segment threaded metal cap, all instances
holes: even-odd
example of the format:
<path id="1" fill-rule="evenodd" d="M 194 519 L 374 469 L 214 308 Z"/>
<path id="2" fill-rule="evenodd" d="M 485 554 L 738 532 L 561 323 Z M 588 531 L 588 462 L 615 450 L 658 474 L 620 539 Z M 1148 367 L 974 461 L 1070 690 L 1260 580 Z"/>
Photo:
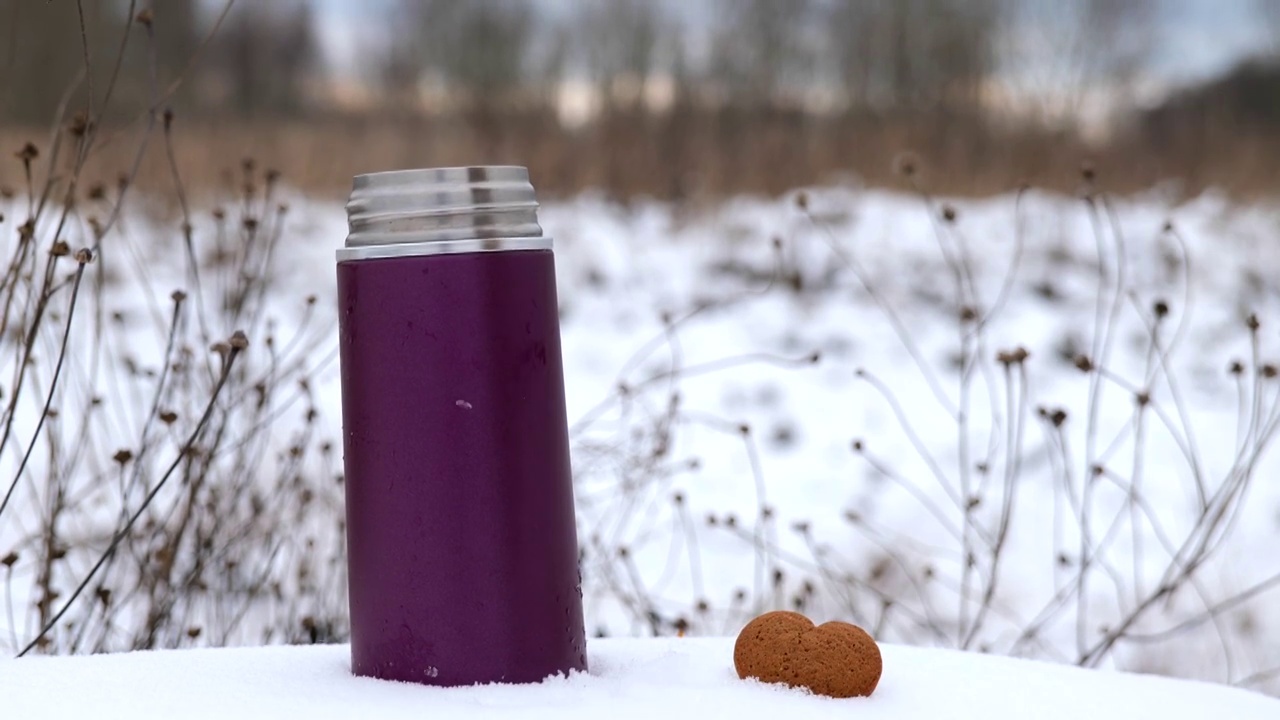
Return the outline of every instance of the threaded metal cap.
<path id="1" fill-rule="evenodd" d="M 382 172 L 356 176 L 347 206 L 349 231 L 344 248 L 338 250 L 338 261 L 381 257 L 551 248 L 551 238 L 544 236 L 537 219 L 538 202 L 526 168 L 515 166 L 475 166 Z"/>

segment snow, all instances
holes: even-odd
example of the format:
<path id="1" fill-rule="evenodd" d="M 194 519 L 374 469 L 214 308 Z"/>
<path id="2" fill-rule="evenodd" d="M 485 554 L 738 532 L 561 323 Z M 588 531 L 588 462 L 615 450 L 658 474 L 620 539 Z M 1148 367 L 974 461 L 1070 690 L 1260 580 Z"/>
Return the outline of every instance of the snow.
<path id="1" fill-rule="evenodd" d="M 139 652 L 127 654 L 0 661 L 0 692 L 6 717 L 31 718 L 299 718 L 322 720 L 329 718 L 518 718 L 568 720 L 575 718 L 722 718 L 744 720 L 790 717 L 882 720 L 1024 720 L 1129 720 L 1133 718 L 1271 720 L 1280 716 L 1280 700 L 1222 686 L 1156 677 L 1081 670 L 1041 662 L 891 645 L 882 646 L 886 671 L 872 697 L 836 700 L 812 696 L 805 692 L 738 679 L 732 668 L 732 638 L 596 640 L 589 644 L 590 673 L 550 678 L 539 684 L 438 688 L 360 678 L 350 675 L 348 649 L 345 645 Z"/>
<path id="2" fill-rule="evenodd" d="M 97 714 L 148 703 L 211 715 L 315 707 L 315 717 L 360 703 L 408 713 L 439 707 L 499 715 L 526 703 L 556 711 L 707 715 L 839 708 L 847 705 L 744 686 L 731 677 L 727 640 L 614 640 L 645 634 L 731 637 L 754 614 L 801 600 L 811 618 L 857 621 L 884 643 L 889 668 L 877 697 L 860 705 L 896 717 L 1014 716 L 1089 713 L 1158 717 L 1248 716 L 1254 705 L 1279 718 L 1273 701 L 1223 688 L 904 646 L 961 646 L 957 625 L 975 610 L 960 597 L 964 555 L 945 527 L 961 521 L 944 488 L 960 483 L 957 427 L 924 379 L 935 374 L 948 404 L 959 400 L 952 358 L 960 346 L 949 277 L 930 213 L 917 196 L 836 187 L 811 190 L 808 215 L 790 198 L 740 198 L 705 209 L 641 202 L 627 208 L 591 195 L 544 205 L 539 218 L 555 239 L 589 635 L 594 674 L 533 688 L 441 691 L 391 686 L 348 678 L 342 648 L 228 650 L 0 664 L 0 696 L 18 703 L 83 702 Z M 1021 345 L 1030 350 L 1022 479 L 994 610 L 968 646 L 1069 664 L 1158 584 L 1170 560 L 1160 536 L 1186 534 L 1193 524 L 1192 465 L 1178 441 L 1195 436 L 1197 470 L 1211 484 L 1227 478 L 1245 436 L 1238 386 L 1224 370 L 1232 359 L 1252 360 L 1242 317 L 1256 311 L 1262 319 L 1260 361 L 1280 356 L 1278 213 L 1273 206 L 1241 206 L 1211 195 L 1178 204 L 1156 193 L 1116 202 L 1128 273 L 1110 366 L 1138 387 L 1149 372 L 1141 314 L 1157 299 L 1168 301 L 1180 343 L 1169 356 L 1189 418 L 1181 422 L 1167 385 L 1156 382 L 1151 397 L 1172 421 L 1168 427 L 1148 417 L 1141 453 L 1135 452 L 1133 395 L 1108 385 L 1101 398 L 1097 452 L 1118 475 L 1138 475 L 1154 521 L 1122 511 L 1124 494 L 1107 485 L 1094 496 L 1096 518 L 1117 519 L 1115 538 L 1084 597 L 1058 605 L 1033 643 L 1019 634 L 1073 577 L 1056 559 L 1079 555 L 1080 535 L 1067 503 L 1084 482 L 1088 380 L 1060 356 L 1069 345 L 1089 351 L 1098 283 L 1098 250 L 1089 216 L 1079 199 L 1031 194 L 1018 214 L 1013 196 L 958 202 L 960 237 L 948 236 L 948 248 L 968 247 L 980 303 L 991 305 L 1018 258 L 1006 309 L 990 323 L 984 357 Z M 1120 643 L 1100 667 L 1182 676 L 1280 693 L 1279 594 L 1274 588 L 1158 641 Z M 1219 556 L 1199 573 L 1200 587 L 1173 597 L 1133 628 L 1154 638 L 1280 571 L 1274 552 L 1280 523 L 1280 462 L 1273 451 L 1256 458 L 1256 477 Z M 295 197 L 268 308 L 287 341 L 306 293 L 319 295 L 310 332 L 333 322 L 333 252 L 346 234 L 342 207 Z M 143 216 L 126 222 L 151 267 L 150 284 L 137 284 L 123 261 L 118 305 L 137 316 L 163 314 L 172 278 L 182 278 L 181 255 L 148 254 L 147 241 L 173 235 Z M 292 610 L 265 602 L 233 627 L 218 627 L 218 609 L 193 608 L 191 622 L 206 632 L 181 644 L 255 645 Z M 1007 389 L 997 367 L 993 388 L 975 383 L 971 454 L 1006 458 Z M 320 434 L 337 438 L 340 404 L 330 336 L 309 352 Z M 0 648 L 22 645 L 32 634 L 33 566 L 13 571 L 14 621 L 0 612 Z M 1070 486 L 1063 487 L 1052 440 L 1033 415 L 1039 405 L 1066 410 Z M 857 260 L 910 330 L 922 367 L 842 259 Z M 859 369 L 891 390 L 944 477 L 940 483 L 892 410 Z M 273 561 L 250 555 L 266 576 L 287 581 L 304 549 L 289 547 Z M 342 574 L 336 571 L 314 595 L 321 612 L 341 612 Z M 34 536 L 38 523 L 0 521 L 0 555 L 14 537 Z M 336 527 L 337 506 L 308 510 L 308 529 Z M 137 436 L 135 416 L 101 444 L 112 452 Z M 1280 396 L 1273 384 L 1260 395 L 1258 414 L 1270 417 Z M 803 279 L 801 292 L 773 281 L 779 268 Z M 78 557 L 58 584 L 65 589 L 92 558 Z M 286 447 L 296 426 L 282 420 L 273 448 Z M 1161 228 L 1174 222 L 1191 259 Z M 320 535 L 316 557 L 327 555 L 338 539 Z M 678 418 L 663 421 L 673 393 L 680 394 Z M 1021 228 L 1025 249 L 1019 258 L 1013 238 Z M 878 592 L 898 599 L 890 613 Z M 942 507 L 941 521 L 919 498 Z M 886 467 L 919 493 L 889 479 Z"/>

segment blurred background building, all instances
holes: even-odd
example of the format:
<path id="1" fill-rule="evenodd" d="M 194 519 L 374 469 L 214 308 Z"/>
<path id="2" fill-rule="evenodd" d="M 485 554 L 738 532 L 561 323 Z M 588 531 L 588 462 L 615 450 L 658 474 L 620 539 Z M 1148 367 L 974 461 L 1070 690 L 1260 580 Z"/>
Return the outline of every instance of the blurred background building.
<path id="1" fill-rule="evenodd" d="M 595 188 L 620 198 L 647 195 L 677 200 L 744 192 L 774 193 L 810 183 L 846 179 L 876 185 L 899 183 L 894 159 L 911 152 L 931 188 L 969 195 L 1003 191 L 1027 182 L 1070 190 L 1086 161 L 1116 190 L 1134 191 L 1158 184 L 1184 194 L 1211 187 L 1242 194 L 1272 192 L 1280 185 L 1273 161 L 1280 143 L 1280 0 L 435 0 L 83 0 L 91 70 L 85 77 L 76 1 L 0 0 L 0 143 L 17 149 L 27 136 L 44 137 L 63 106 L 75 108 L 91 88 L 100 102 L 111 91 L 105 123 L 126 131 L 146 122 L 148 106 L 169 107 L 177 114 L 173 142 L 186 167 L 209 168 L 204 180 L 246 155 L 278 168 L 305 190 L 340 197 L 356 172 L 410 166 L 509 162 L 529 165 L 549 195 Z M 93 160 L 106 177 L 128 162 L 128 143 L 114 143 Z M 141 177 L 164 174 L 164 153 L 150 152 Z M 18 183 L 20 166 L 0 165 L 0 183 Z M 154 19 L 148 26 L 129 19 L 145 9 Z M 125 32 L 137 34 L 116 62 Z"/>

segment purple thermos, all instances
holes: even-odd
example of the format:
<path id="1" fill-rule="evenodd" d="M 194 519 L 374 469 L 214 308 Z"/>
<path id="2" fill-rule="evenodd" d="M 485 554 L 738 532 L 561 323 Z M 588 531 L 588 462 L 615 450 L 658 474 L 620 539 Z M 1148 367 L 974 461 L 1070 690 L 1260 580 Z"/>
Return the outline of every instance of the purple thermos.
<path id="1" fill-rule="evenodd" d="M 552 243 L 538 224 L 534 189 L 522 167 L 468 167 L 388 172 L 356 176 L 348 205 L 349 233 L 337 263 L 352 666 L 357 675 L 438 685 L 537 681 L 587 666 Z"/>

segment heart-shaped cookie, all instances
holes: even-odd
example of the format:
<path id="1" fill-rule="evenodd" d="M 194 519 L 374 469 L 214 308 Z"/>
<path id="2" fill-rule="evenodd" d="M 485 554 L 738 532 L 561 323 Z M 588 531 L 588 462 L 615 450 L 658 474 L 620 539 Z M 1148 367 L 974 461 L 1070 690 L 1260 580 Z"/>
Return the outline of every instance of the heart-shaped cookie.
<path id="1" fill-rule="evenodd" d="M 805 616 L 794 612 L 778 611 L 764 614 L 751 621 L 739 634 L 734 648 L 734 664 L 740 678 L 754 678 L 767 683 L 782 683 L 792 687 L 804 687 L 817 694 L 835 698 L 869 696 L 876 688 L 882 672 L 882 658 L 875 640 L 859 627 L 843 622 L 830 622 L 817 626 Z"/>

